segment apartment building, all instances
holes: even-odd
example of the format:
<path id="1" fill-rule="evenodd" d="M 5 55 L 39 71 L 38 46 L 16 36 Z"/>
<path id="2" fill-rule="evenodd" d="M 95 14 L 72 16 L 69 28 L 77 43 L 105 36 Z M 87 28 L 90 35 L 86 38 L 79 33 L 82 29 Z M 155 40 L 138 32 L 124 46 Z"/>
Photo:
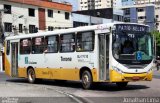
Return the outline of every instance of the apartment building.
<path id="1" fill-rule="evenodd" d="M 160 33 L 160 5 L 156 5 L 155 8 L 155 27 Z"/>
<path id="2" fill-rule="evenodd" d="M 152 30 L 156 30 L 160 31 L 160 27 L 158 21 L 159 23 L 159 13 L 158 15 L 159 10 L 157 9 L 159 9 L 156 5 L 152 4 L 142 4 L 144 5 L 139 5 L 127 6 L 122 8 L 124 11 L 124 21 L 127 22 L 133 22 L 143 24 L 149 25 L 150 26 Z"/>
<path id="3" fill-rule="evenodd" d="M 147 4 L 153 3 L 154 4 L 160 3 L 160 0 L 134 0 L 134 4 L 136 5 Z"/>
<path id="4" fill-rule="evenodd" d="M 139 5 L 143 6 L 147 4 L 154 4 L 155 6 L 154 10 L 155 10 L 154 22 L 155 28 L 156 29 L 159 31 L 160 31 L 160 0 L 135 0 L 135 4 L 133 4 L 139 6 Z M 139 10 L 139 13 L 141 16 L 137 18 L 140 20 L 143 18 L 145 18 L 145 15 L 142 15 L 145 13 L 142 13 L 146 11 L 142 6 L 141 11 L 141 13 Z"/>
<path id="5" fill-rule="evenodd" d="M 79 8 L 79 10 L 88 10 L 99 9 L 106 8 L 110 8 L 117 5 L 118 0 L 79 0 L 79 5 L 80 3 Z"/>
<path id="6" fill-rule="evenodd" d="M 52 2 L 48 0 L 0 0 L 0 5 L 2 24 L 4 31 L 5 36 L 20 34 L 40 32 L 47 31 L 51 31 L 56 29 L 67 28 L 73 27 L 73 22 L 71 16 L 72 6 L 68 4 L 64 4 L 60 3 Z"/>

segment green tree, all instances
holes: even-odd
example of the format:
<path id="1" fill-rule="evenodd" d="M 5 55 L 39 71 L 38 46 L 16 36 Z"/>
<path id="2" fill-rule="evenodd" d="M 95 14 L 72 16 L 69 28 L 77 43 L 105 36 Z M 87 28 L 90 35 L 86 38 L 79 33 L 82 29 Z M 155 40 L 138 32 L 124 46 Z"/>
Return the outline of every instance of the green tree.
<path id="1" fill-rule="evenodd" d="M 160 57 L 160 32 L 159 32 L 155 30 L 156 31 L 152 31 L 152 37 L 153 35 L 155 42 L 156 40 L 156 55 L 159 55 Z"/>

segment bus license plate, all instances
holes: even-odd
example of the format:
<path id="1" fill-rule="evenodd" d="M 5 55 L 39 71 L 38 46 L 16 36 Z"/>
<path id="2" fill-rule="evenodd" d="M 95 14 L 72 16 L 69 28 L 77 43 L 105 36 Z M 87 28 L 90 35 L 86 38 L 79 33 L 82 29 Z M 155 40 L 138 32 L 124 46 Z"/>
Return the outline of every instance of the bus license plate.
<path id="1" fill-rule="evenodd" d="M 133 79 L 131 80 L 140 80 L 140 77 L 136 76 L 131 78 Z"/>

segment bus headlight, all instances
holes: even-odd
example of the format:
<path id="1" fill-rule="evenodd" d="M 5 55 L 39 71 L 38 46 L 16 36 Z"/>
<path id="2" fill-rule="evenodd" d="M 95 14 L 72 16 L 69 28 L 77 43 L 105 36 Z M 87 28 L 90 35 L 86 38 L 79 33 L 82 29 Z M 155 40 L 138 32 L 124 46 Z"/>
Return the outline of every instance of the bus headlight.
<path id="1" fill-rule="evenodd" d="M 117 71 L 117 72 L 122 74 L 124 72 L 118 68 L 114 66 L 112 66 L 113 70 Z"/>

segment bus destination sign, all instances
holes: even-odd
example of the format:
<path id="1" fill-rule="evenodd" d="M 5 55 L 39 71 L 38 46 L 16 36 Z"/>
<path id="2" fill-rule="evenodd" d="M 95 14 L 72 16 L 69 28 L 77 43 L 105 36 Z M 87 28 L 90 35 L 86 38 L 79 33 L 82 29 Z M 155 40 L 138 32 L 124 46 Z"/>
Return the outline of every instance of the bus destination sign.
<path id="1" fill-rule="evenodd" d="M 116 31 L 125 31 L 138 32 L 149 32 L 149 27 L 141 25 L 129 24 L 116 24 Z"/>

